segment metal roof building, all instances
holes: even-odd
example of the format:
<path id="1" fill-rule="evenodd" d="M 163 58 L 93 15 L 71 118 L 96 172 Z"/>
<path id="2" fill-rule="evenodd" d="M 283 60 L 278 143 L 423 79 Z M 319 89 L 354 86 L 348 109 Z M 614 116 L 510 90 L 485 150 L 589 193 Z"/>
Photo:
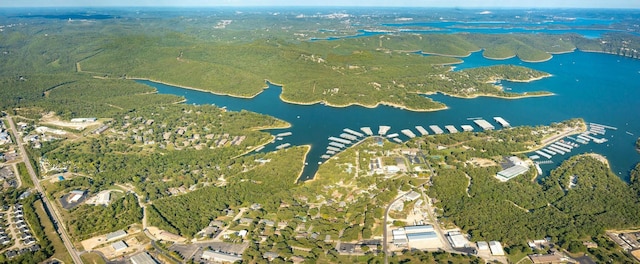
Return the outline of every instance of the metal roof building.
<path id="1" fill-rule="evenodd" d="M 158 264 L 158 262 L 153 259 L 147 252 L 143 252 L 141 253 L 140 253 L 131 257 L 130 260 L 132 264 Z"/>
<path id="2" fill-rule="evenodd" d="M 489 242 L 489 246 L 492 255 L 505 255 L 503 248 L 500 242 L 498 241 L 491 241 Z"/>
<path id="3" fill-rule="evenodd" d="M 516 165 L 501 171 L 497 173 L 496 177 L 501 181 L 505 182 L 511 179 L 528 171 L 530 169 L 527 167 L 519 165 Z"/>
<path id="4" fill-rule="evenodd" d="M 119 230 L 114 232 L 113 232 L 106 235 L 106 239 L 107 241 L 114 240 L 125 237 L 128 234 L 123 230 Z"/>
<path id="5" fill-rule="evenodd" d="M 407 238 L 409 242 L 412 242 L 425 240 L 438 239 L 438 237 L 436 233 L 434 232 L 422 232 L 420 233 L 415 233 L 407 234 Z"/>
<path id="6" fill-rule="evenodd" d="M 208 250 L 204 250 L 202 254 L 202 259 L 215 261 L 224 262 L 235 262 L 243 259 L 239 256 Z"/>
<path id="7" fill-rule="evenodd" d="M 113 247 L 114 251 L 118 252 L 126 249 L 128 246 L 124 241 L 120 240 L 121 241 L 116 242 L 111 245 Z"/>
<path id="8" fill-rule="evenodd" d="M 434 232 L 434 227 L 431 225 L 419 225 L 417 226 L 406 226 L 404 229 L 405 233 L 409 234 L 416 233 Z"/>

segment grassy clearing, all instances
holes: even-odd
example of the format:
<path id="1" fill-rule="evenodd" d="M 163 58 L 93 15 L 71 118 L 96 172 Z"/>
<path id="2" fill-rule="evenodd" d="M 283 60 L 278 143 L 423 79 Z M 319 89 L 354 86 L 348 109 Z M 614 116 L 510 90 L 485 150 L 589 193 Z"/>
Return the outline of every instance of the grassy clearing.
<path id="1" fill-rule="evenodd" d="M 38 216 L 43 227 L 45 233 L 47 237 L 51 242 L 54 248 L 55 253 L 52 258 L 58 259 L 66 263 L 73 263 L 71 257 L 68 253 L 61 239 L 58 235 L 54 228 L 53 224 L 44 210 L 43 204 L 41 200 L 35 201 L 36 212 Z"/>
<path id="2" fill-rule="evenodd" d="M 85 253 L 80 256 L 82 260 L 85 264 L 106 264 L 106 262 L 99 254 L 95 253 Z"/>

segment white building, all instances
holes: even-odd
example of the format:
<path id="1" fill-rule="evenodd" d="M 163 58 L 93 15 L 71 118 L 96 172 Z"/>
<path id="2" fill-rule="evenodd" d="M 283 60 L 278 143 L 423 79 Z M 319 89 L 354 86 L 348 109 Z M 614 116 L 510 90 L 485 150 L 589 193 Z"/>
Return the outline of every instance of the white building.
<path id="1" fill-rule="evenodd" d="M 124 241 L 120 240 L 121 241 L 116 242 L 111 245 L 116 253 L 117 252 L 127 249 L 128 247 L 128 246 Z"/>
<path id="2" fill-rule="evenodd" d="M 489 247 L 492 255 L 495 255 L 500 256 L 505 255 L 503 248 L 500 242 L 498 241 L 490 241 L 489 243 Z"/>
<path id="3" fill-rule="evenodd" d="M 489 245 L 486 241 L 479 241 L 475 244 L 477 244 L 478 250 L 487 251 L 485 250 L 490 250 Z"/>
<path id="4" fill-rule="evenodd" d="M 141 253 L 140 253 L 131 257 L 130 260 L 132 264 L 158 264 L 158 262 L 153 259 L 147 252 L 143 252 Z"/>
<path id="5" fill-rule="evenodd" d="M 447 237 L 447 238 L 449 242 L 453 248 L 462 248 L 469 247 L 470 243 L 468 239 L 462 234 L 458 231 L 451 231 L 453 232 L 448 232 Z"/>
<path id="6" fill-rule="evenodd" d="M 221 262 L 228 262 L 232 263 L 237 261 L 242 260 L 241 256 L 233 255 L 220 252 L 216 252 L 209 250 L 204 250 L 202 254 L 201 258 L 205 260 Z"/>

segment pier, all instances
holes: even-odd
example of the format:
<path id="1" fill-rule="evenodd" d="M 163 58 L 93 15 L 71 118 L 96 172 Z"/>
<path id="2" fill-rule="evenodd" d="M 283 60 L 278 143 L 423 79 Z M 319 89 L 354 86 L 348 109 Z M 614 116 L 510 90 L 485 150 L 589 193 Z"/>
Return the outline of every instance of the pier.
<path id="1" fill-rule="evenodd" d="M 421 126 L 415 126 L 416 130 L 424 136 L 424 135 L 428 135 L 429 134 L 425 128 Z"/>
<path id="2" fill-rule="evenodd" d="M 501 117 L 494 117 L 494 120 L 498 123 L 505 128 L 511 127 L 510 126 L 510 124 L 505 120 Z"/>
<path id="3" fill-rule="evenodd" d="M 283 133 L 279 133 L 275 136 L 279 137 L 283 137 L 292 135 L 292 132 L 281 132 Z"/>
<path id="4" fill-rule="evenodd" d="M 348 140 L 355 141 L 357 140 L 357 137 L 353 135 L 347 133 L 343 133 L 339 135 L 341 136 L 340 137 Z"/>
<path id="5" fill-rule="evenodd" d="M 552 156 L 542 151 L 538 150 L 536 151 L 535 152 L 535 153 L 548 159 L 552 158 Z"/>
<path id="6" fill-rule="evenodd" d="M 534 160 L 540 159 L 540 156 L 538 155 L 532 155 L 528 157 L 529 159 Z"/>
<path id="7" fill-rule="evenodd" d="M 470 132 L 474 130 L 472 126 L 468 125 L 461 125 L 461 129 L 462 127 L 463 131 L 468 132 Z"/>
<path id="8" fill-rule="evenodd" d="M 378 134 L 384 136 L 389 131 L 391 127 L 389 126 L 379 126 Z"/>
<path id="9" fill-rule="evenodd" d="M 336 154 L 336 152 L 331 150 L 327 150 L 326 153 L 327 154 L 332 155 Z"/>
<path id="10" fill-rule="evenodd" d="M 592 127 L 599 127 L 613 130 L 617 130 L 617 128 L 615 127 L 605 125 L 594 123 L 591 122 L 590 125 Z"/>
<path id="11" fill-rule="evenodd" d="M 558 141 L 559 142 L 555 142 L 556 145 L 559 145 L 569 150 L 573 149 L 575 147 L 573 146 L 572 146 L 566 143 Z"/>
<path id="12" fill-rule="evenodd" d="M 275 148 L 278 150 L 284 149 L 285 148 L 291 146 L 291 144 L 289 143 L 285 143 L 280 145 L 279 145 Z"/>
<path id="13" fill-rule="evenodd" d="M 342 151 L 338 148 L 330 146 L 329 147 L 328 145 L 327 150 L 336 151 L 334 152 L 339 152 Z"/>
<path id="14" fill-rule="evenodd" d="M 549 149 L 557 153 L 564 155 L 565 153 L 567 153 L 562 150 L 558 148 L 553 145 L 549 146 L 546 148 Z"/>
<path id="15" fill-rule="evenodd" d="M 450 132 L 448 133 L 456 133 L 459 131 L 452 125 L 446 125 L 445 128 L 446 129 Z"/>
<path id="16" fill-rule="evenodd" d="M 351 141 L 340 138 L 334 137 L 330 137 L 328 138 L 330 141 L 334 141 L 345 144 L 346 145 L 351 144 Z"/>
<path id="17" fill-rule="evenodd" d="M 491 130 L 495 129 L 495 127 L 485 120 L 481 119 L 476 119 L 478 120 L 473 120 L 475 124 L 476 124 L 482 128 L 484 130 Z"/>
<path id="18" fill-rule="evenodd" d="M 555 142 L 550 146 L 554 146 L 556 148 L 561 150 L 565 152 L 570 152 L 572 147 L 570 148 L 568 148 L 559 144 L 559 142 Z"/>
<path id="19" fill-rule="evenodd" d="M 429 128 L 433 131 L 434 131 L 435 134 L 441 134 L 445 132 L 441 129 L 441 128 L 436 125 L 430 125 Z"/>
<path id="20" fill-rule="evenodd" d="M 411 130 L 407 129 L 403 129 L 402 131 L 401 129 L 401 132 L 410 138 L 415 138 L 416 136 Z"/>
<path id="21" fill-rule="evenodd" d="M 253 151 L 258 152 L 264 149 L 266 147 L 264 146 L 260 146 Z"/>
<path id="22" fill-rule="evenodd" d="M 352 130 L 348 128 L 343 129 L 344 132 L 351 134 L 357 137 L 363 137 L 364 135 L 362 133 Z"/>
<path id="23" fill-rule="evenodd" d="M 373 136 L 373 133 L 370 127 L 362 127 L 359 129 L 365 133 L 365 134 L 369 136 Z"/>
<path id="24" fill-rule="evenodd" d="M 333 142 L 329 142 L 329 145 L 332 146 L 340 148 L 345 148 L 345 145 L 344 144 L 332 141 Z"/>
<path id="25" fill-rule="evenodd" d="M 555 155 L 556 153 L 553 151 L 547 148 L 541 150 L 551 155 Z"/>
<path id="26" fill-rule="evenodd" d="M 394 141 L 398 143 L 403 143 L 403 141 L 396 137 L 392 139 Z"/>
<path id="27" fill-rule="evenodd" d="M 330 155 L 325 155 L 327 154 L 323 155 L 320 157 L 323 159 L 329 159 L 330 157 Z"/>
<path id="28" fill-rule="evenodd" d="M 399 134 L 398 133 L 395 133 L 387 135 L 387 138 L 395 138 L 399 136 Z"/>

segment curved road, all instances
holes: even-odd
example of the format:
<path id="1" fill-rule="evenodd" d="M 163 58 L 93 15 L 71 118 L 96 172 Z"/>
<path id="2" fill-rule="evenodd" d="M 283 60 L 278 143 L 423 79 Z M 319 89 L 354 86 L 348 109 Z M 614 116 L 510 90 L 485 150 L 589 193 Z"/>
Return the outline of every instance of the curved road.
<path id="1" fill-rule="evenodd" d="M 27 153 L 25 149 L 21 138 L 18 134 L 11 116 L 6 115 L 6 118 L 10 126 L 11 131 L 15 138 L 24 162 L 37 191 L 42 194 L 41 197 L 44 203 L 53 218 L 54 224 L 67 250 L 71 256 L 74 262 L 79 264 L 83 263 L 71 241 L 64 226 L 63 222 L 56 207 L 52 204 L 46 195 L 31 164 Z"/>

